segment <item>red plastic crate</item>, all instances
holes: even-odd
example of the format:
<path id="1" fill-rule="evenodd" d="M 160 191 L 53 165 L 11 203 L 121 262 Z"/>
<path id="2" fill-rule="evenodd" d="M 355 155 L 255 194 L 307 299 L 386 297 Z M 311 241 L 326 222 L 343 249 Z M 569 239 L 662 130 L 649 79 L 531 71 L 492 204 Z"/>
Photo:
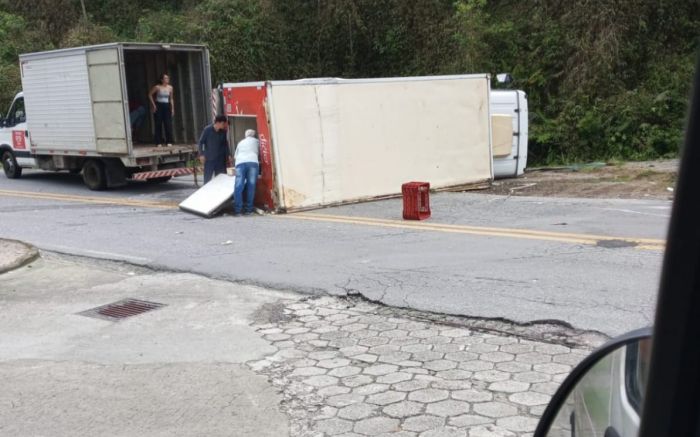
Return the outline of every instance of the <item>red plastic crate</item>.
<path id="1" fill-rule="evenodd" d="M 429 202 L 429 198 L 430 184 L 426 182 L 409 182 L 402 185 L 403 205 L 403 218 L 407 220 L 423 220 L 429 218 L 431 214 Z"/>

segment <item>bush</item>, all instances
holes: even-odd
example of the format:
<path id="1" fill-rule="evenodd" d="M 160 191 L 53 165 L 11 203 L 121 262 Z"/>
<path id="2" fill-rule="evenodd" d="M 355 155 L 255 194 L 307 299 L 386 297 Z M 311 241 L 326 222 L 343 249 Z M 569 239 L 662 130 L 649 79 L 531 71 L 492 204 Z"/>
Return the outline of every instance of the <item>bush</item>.
<path id="1" fill-rule="evenodd" d="M 37 31 L 32 31 L 23 18 L 19 16 L 0 11 L 0 47 L 0 114 L 4 115 L 16 93 L 21 90 L 21 82 L 18 57 L 21 53 L 31 52 L 51 48 L 50 43 L 46 42 Z"/>
<path id="2" fill-rule="evenodd" d="M 61 43 L 61 47 L 74 47 L 107 43 L 115 41 L 116 36 L 112 30 L 108 27 L 94 24 L 89 22 L 80 22 L 80 23 L 68 31 Z"/>
<path id="3" fill-rule="evenodd" d="M 543 0 L 539 2 L 514 2 L 503 0 L 458 0 L 455 16 L 459 24 L 457 35 L 462 47 L 461 63 L 466 71 L 512 72 L 517 80 L 514 86 L 528 92 L 530 112 L 530 162 L 536 165 L 612 159 L 649 159 L 676 156 L 681 139 L 700 25 L 700 7 L 696 1 L 633 0 L 623 3 L 606 0 L 592 0 L 588 2 L 573 2 L 566 8 L 559 8 L 557 0 Z"/>

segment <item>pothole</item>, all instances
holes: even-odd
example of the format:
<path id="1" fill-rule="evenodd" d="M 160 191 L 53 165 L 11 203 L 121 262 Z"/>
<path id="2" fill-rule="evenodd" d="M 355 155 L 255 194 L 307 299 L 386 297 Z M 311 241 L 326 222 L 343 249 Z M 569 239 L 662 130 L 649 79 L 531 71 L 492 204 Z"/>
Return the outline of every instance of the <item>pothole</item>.
<path id="1" fill-rule="evenodd" d="M 638 243 L 631 241 L 627 240 L 613 239 L 607 239 L 605 240 L 599 240 L 596 245 L 599 247 L 614 249 L 621 248 L 627 248 L 634 247 L 638 246 Z"/>

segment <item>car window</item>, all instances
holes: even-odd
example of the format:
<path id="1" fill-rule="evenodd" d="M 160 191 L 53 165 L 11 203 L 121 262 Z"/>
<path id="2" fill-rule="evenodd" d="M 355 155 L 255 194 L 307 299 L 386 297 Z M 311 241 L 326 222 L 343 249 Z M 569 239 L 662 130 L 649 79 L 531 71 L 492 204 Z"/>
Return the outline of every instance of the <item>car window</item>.
<path id="1" fill-rule="evenodd" d="M 8 111 L 7 123 L 6 121 L 7 126 L 14 126 L 18 124 L 26 121 L 25 107 L 23 98 L 18 98 L 13 104 L 9 112 Z"/>

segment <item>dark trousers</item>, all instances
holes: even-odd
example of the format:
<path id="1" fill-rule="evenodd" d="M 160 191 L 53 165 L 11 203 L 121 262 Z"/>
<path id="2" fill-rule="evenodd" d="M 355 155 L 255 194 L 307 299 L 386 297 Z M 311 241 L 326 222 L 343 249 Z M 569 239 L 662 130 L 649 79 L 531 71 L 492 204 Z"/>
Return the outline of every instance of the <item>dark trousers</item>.
<path id="1" fill-rule="evenodd" d="M 215 176 L 221 174 L 226 173 L 226 164 L 223 160 L 217 161 L 212 161 L 206 160 L 204 166 L 204 185 L 208 182 Z"/>
<path id="2" fill-rule="evenodd" d="M 163 144 L 163 127 L 165 130 L 165 143 L 172 144 L 173 142 L 173 130 L 172 115 L 169 103 L 156 103 L 155 122 L 155 144 Z"/>

